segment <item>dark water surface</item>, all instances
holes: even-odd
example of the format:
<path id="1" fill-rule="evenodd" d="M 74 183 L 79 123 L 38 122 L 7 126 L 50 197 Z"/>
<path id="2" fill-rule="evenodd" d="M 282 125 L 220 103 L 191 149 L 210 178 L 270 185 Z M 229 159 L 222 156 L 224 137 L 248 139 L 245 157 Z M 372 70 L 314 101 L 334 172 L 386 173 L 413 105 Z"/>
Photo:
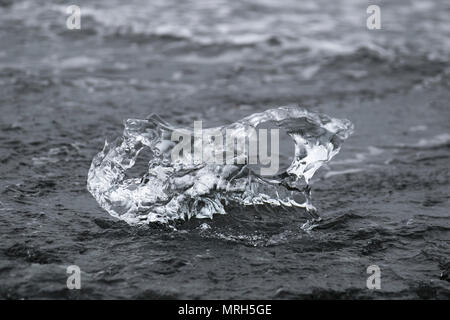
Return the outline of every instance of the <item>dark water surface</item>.
<path id="1" fill-rule="evenodd" d="M 0 298 L 424 298 L 450 298 L 450 168 L 450 3 L 446 1 L 381 1 L 382 31 L 366 29 L 366 1 L 191 1 L 77 1 L 82 10 L 81 31 L 66 30 L 66 1 L 0 1 Z M 86 177 L 92 159 L 101 149 L 105 141 L 121 135 L 123 120 L 157 113 L 172 124 L 190 126 L 194 120 L 203 120 L 211 125 L 221 125 L 269 108 L 293 103 L 340 118 L 349 118 L 355 125 L 355 134 L 347 140 L 338 156 L 314 177 L 313 199 L 324 221 L 309 233 L 300 229 L 306 218 L 288 211 L 269 212 L 248 208 L 234 208 L 228 215 L 178 224 L 176 231 L 166 226 L 131 227 L 108 216 L 86 190 Z M 66 266 L 76 264 L 82 269 L 82 289 L 70 291 L 66 288 Z M 381 268 L 382 290 L 373 291 L 366 289 L 366 267 L 375 264 Z"/>

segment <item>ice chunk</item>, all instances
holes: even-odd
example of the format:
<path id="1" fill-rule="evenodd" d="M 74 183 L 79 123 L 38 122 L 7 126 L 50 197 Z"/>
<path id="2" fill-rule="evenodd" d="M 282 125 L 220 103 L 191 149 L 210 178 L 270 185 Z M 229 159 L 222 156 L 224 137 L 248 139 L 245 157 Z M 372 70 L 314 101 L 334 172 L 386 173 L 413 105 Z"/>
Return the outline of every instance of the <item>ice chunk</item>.
<path id="1" fill-rule="evenodd" d="M 280 107 L 251 115 L 232 124 L 221 127 L 206 129 L 202 132 L 222 133 L 224 137 L 229 134 L 238 140 L 249 141 L 261 126 L 284 130 L 292 139 L 294 145 L 293 160 L 287 168 L 270 176 L 263 175 L 248 161 L 251 149 L 248 144 L 240 149 L 239 144 L 217 144 L 212 141 L 196 140 L 197 132 L 193 129 L 182 129 L 173 127 L 155 115 L 142 120 L 132 119 L 125 121 L 124 135 L 111 144 L 105 143 L 104 149 L 94 157 L 88 175 L 87 188 L 102 207 L 113 216 L 132 224 L 144 224 L 157 221 L 164 223 L 178 219 L 201 218 L 212 218 L 213 214 L 225 214 L 228 205 L 254 205 L 281 206 L 303 211 L 311 220 L 318 217 L 311 202 L 309 181 L 318 168 L 338 153 L 343 141 L 353 132 L 353 126 L 350 121 L 332 118 L 326 115 L 310 112 L 298 107 Z M 184 151 L 174 158 L 174 152 L 179 140 L 173 141 L 174 133 L 180 133 L 194 138 L 187 144 L 194 150 L 202 150 L 202 155 L 220 154 L 225 163 L 211 161 L 211 156 L 200 157 Z M 133 167 L 139 154 L 145 148 L 151 151 L 152 156 L 148 163 L 148 169 L 142 177 L 132 178 L 127 177 L 126 171 Z M 228 153 L 230 146 L 238 149 L 233 150 L 231 160 Z M 261 153 L 260 144 L 256 150 Z"/>

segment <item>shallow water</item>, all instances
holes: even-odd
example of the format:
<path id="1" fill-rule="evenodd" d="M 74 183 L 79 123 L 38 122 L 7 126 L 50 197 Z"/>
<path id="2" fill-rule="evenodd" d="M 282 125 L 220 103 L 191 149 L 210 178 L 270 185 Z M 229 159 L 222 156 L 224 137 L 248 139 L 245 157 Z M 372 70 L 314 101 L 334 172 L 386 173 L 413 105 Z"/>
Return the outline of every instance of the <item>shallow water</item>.
<path id="1" fill-rule="evenodd" d="M 449 148 L 450 144 L 450 37 L 448 1 L 412 1 L 380 2 L 383 30 L 369 31 L 365 26 L 367 1 L 346 1 L 333 4 L 323 1 L 250 1 L 216 2 L 142 1 L 79 1 L 82 9 L 82 31 L 67 31 L 64 1 L 30 1 L 0 2 L 0 298 L 446 298 L 450 296 Z M 313 178 L 313 201 L 324 221 L 310 232 L 301 229 L 306 217 L 287 210 L 262 210 L 236 207 L 228 214 L 176 224 L 176 230 L 162 225 L 132 227 L 107 215 L 86 190 L 87 173 L 92 159 L 102 148 L 105 140 L 111 141 L 122 134 L 124 119 L 141 118 L 155 112 L 171 123 L 184 127 L 199 119 L 209 126 L 224 125 L 265 109 L 295 103 L 307 109 L 352 121 L 356 130 L 333 161 L 321 168 Z M 82 269 L 82 290 L 66 290 L 66 266 L 76 264 Z M 366 267 L 375 264 L 381 268 L 382 290 L 371 291 L 366 288 Z"/>

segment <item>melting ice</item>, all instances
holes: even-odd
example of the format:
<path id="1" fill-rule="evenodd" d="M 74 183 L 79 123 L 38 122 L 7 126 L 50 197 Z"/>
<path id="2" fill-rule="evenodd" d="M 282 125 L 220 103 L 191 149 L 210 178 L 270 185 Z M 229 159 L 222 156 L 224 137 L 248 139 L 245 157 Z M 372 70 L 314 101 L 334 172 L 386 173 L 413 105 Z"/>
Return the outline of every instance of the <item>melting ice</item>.
<path id="1" fill-rule="evenodd" d="M 335 119 L 323 114 L 313 113 L 298 107 L 280 107 L 251 115 L 241 120 L 226 126 L 207 129 L 216 132 L 232 132 L 235 138 L 248 138 L 249 128 L 256 129 L 262 126 L 284 130 L 293 141 L 292 162 L 286 168 L 271 176 L 265 176 L 255 167 L 236 158 L 234 162 L 214 163 L 207 161 L 193 161 L 188 153 L 173 161 L 172 152 L 177 144 L 172 138 L 174 132 L 179 130 L 153 114 L 146 119 L 130 119 L 126 121 L 123 136 L 110 144 L 106 142 L 102 151 L 94 157 L 88 175 L 87 188 L 102 207 L 110 214 L 131 224 L 146 224 L 152 222 L 167 222 L 179 219 L 200 218 L 211 218 L 215 214 L 225 214 L 228 207 L 235 205 L 244 206 L 283 207 L 293 211 L 303 212 L 310 221 L 319 218 L 311 201 L 310 179 L 320 167 L 338 153 L 343 142 L 353 131 L 353 123 L 344 119 Z M 129 178 L 125 172 L 134 166 L 140 152 L 146 148 L 152 156 L 148 160 L 148 167 L 141 177 Z M 180 129 L 193 136 L 195 132 L 189 129 Z M 226 152 L 222 149 L 214 152 Z M 214 146 L 206 144 L 206 148 Z"/>

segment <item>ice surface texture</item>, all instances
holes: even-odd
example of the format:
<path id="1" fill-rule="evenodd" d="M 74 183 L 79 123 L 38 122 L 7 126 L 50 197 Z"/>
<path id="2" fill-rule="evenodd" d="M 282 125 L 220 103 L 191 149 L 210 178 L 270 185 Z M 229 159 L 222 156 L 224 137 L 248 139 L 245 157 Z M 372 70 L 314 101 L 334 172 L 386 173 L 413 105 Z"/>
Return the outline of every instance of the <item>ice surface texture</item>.
<path id="1" fill-rule="evenodd" d="M 103 150 L 94 157 L 88 175 L 87 188 L 102 207 L 113 216 L 132 224 L 146 224 L 152 222 L 166 223 L 177 219 L 202 218 L 212 218 L 213 214 L 225 214 L 227 206 L 234 205 L 243 206 L 252 205 L 270 207 L 282 206 L 291 210 L 304 212 L 309 219 L 319 218 L 311 202 L 309 182 L 316 170 L 338 153 L 343 142 L 354 130 L 351 121 L 332 118 L 326 115 L 310 112 L 298 107 L 280 107 L 251 115 L 230 125 L 211 129 L 215 132 L 232 132 L 234 137 L 248 137 L 249 128 L 256 129 L 263 125 L 284 130 L 293 140 L 295 148 L 292 162 L 288 168 L 272 176 L 263 176 L 248 164 L 236 164 L 212 163 L 200 160 L 193 161 L 189 154 L 184 155 L 174 161 L 171 152 L 177 143 L 171 140 L 173 131 L 179 130 L 152 114 L 146 120 L 130 119 L 126 121 L 123 136 L 110 144 L 106 142 Z M 144 148 L 148 148 L 152 156 L 148 163 L 148 169 L 142 177 L 133 178 L 126 175 L 126 171 L 133 167 L 139 154 Z M 191 129 L 183 129 L 185 133 L 195 135 Z M 212 146 L 203 144 L 203 150 Z"/>

